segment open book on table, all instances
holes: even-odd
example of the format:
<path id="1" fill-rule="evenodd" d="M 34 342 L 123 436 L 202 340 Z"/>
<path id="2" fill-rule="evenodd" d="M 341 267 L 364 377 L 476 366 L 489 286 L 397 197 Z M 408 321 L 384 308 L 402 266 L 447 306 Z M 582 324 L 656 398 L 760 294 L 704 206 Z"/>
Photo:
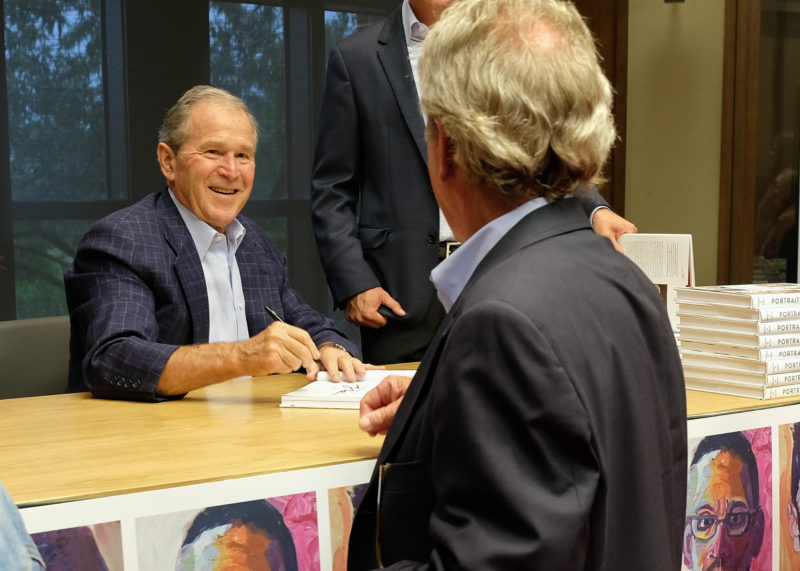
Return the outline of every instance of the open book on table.
<path id="1" fill-rule="evenodd" d="M 624 254 L 637 264 L 652 282 L 657 285 L 665 302 L 673 331 L 677 333 L 678 325 L 676 294 L 676 287 L 695 287 L 695 277 L 692 238 L 691 234 L 651 234 L 635 233 L 622 235 L 618 240 Z"/>
<path id="2" fill-rule="evenodd" d="M 358 409 L 361 398 L 385 377 L 391 375 L 397 375 L 413 377 L 417 370 L 397 369 L 389 370 L 367 370 L 365 375 L 354 382 L 331 382 L 327 372 L 319 372 L 316 380 L 294 391 L 283 395 L 280 407 L 326 408 Z"/>

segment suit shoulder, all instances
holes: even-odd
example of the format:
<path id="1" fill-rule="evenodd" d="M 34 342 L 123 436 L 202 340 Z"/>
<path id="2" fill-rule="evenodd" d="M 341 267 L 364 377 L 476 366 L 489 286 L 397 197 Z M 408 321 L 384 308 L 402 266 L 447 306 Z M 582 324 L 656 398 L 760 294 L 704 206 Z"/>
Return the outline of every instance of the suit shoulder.
<path id="1" fill-rule="evenodd" d="M 346 57 L 356 57 L 365 55 L 371 53 L 369 48 L 378 48 L 380 44 L 379 40 L 385 40 L 395 34 L 403 34 L 402 26 L 396 25 L 402 21 L 398 20 L 391 16 L 368 25 L 359 28 L 350 35 L 335 44 L 335 48 Z"/>
<path id="2" fill-rule="evenodd" d="M 237 218 L 244 228 L 246 233 L 246 239 L 250 239 L 257 243 L 267 251 L 271 251 L 282 257 L 283 253 L 275 241 L 266 230 L 253 220 L 245 216 L 240 214 Z"/>
<path id="3" fill-rule="evenodd" d="M 131 205 L 107 215 L 95 223 L 86 236 L 93 236 L 111 234 L 117 237 L 133 239 L 138 236 L 149 236 L 154 235 L 160 230 L 160 221 L 156 213 L 156 204 L 158 193 L 154 193 Z"/>

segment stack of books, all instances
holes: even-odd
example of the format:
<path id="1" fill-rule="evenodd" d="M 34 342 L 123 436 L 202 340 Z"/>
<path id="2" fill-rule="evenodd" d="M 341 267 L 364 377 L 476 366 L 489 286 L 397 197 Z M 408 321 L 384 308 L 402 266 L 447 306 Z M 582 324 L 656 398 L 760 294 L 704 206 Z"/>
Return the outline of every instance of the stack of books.
<path id="1" fill-rule="evenodd" d="M 707 286 L 676 288 L 679 346 L 687 388 L 762 399 L 796 396 L 800 396 L 800 284 L 782 283 Z"/>

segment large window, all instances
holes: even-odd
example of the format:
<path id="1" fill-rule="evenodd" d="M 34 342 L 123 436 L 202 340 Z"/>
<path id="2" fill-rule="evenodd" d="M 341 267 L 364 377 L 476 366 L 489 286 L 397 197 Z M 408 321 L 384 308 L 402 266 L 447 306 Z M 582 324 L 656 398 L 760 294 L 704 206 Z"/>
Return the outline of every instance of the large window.
<path id="1" fill-rule="evenodd" d="M 724 81 L 722 166 L 721 173 L 718 283 L 731 283 L 800 281 L 798 273 L 798 197 L 800 193 L 800 76 L 797 71 L 800 60 L 800 0 L 786 0 L 755 2 L 737 0 L 725 3 L 726 48 Z"/>
<path id="2" fill-rule="evenodd" d="M 285 171 L 286 159 L 286 127 L 285 80 L 286 64 L 283 9 L 279 7 L 225 2 L 210 2 L 209 20 L 210 34 L 210 76 L 211 84 L 228 90 L 242 98 L 259 121 L 261 130 L 257 155 L 257 165 L 253 196 L 257 199 L 281 199 L 287 196 Z"/>
<path id="3" fill-rule="evenodd" d="M 223 1 L 172 3 L 161 0 L 47 0 L 0 0 L 3 50 L 0 54 L 0 297 L 0 320 L 66 313 L 62 275 L 73 256 L 78 240 L 94 221 L 164 186 L 155 159 L 156 133 L 165 109 L 189 86 L 205 82 L 228 89 L 245 100 L 261 125 L 254 192 L 246 212 L 271 233 L 288 257 L 293 283 L 310 302 L 322 310 L 329 308 L 327 289 L 317 260 L 308 211 L 309 183 L 316 121 L 324 83 L 324 62 L 332 45 L 362 25 L 378 19 L 395 7 L 398 1 L 352 0 L 329 6 L 323 1 L 247 2 Z"/>

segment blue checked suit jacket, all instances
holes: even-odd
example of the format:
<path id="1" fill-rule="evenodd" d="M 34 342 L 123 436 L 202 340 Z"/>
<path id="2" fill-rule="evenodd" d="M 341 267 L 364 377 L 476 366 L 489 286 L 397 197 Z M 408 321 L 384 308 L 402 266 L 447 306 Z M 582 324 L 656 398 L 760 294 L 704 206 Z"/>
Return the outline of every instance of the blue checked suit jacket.
<path id="1" fill-rule="evenodd" d="M 71 325 L 69 391 L 89 390 L 97 397 L 137 400 L 162 400 L 154 393 L 161 373 L 171 355 L 179 346 L 208 342 L 209 312 L 205 278 L 194 242 L 169 194 L 165 190 L 147 196 L 136 204 L 112 214 L 96 223 L 80 241 L 73 264 L 66 270 L 64 278 Z M 289 285 L 285 259 L 276 245 L 258 225 L 243 216 L 238 216 L 247 232 L 236 254 L 246 303 L 246 315 L 250 336 L 260 332 L 273 322 L 264 312 L 265 304 L 274 309 L 286 322 L 306 330 L 317 344 L 329 341 L 342 344 L 356 356 L 357 348 L 334 328 L 332 321 L 307 305 Z"/>

